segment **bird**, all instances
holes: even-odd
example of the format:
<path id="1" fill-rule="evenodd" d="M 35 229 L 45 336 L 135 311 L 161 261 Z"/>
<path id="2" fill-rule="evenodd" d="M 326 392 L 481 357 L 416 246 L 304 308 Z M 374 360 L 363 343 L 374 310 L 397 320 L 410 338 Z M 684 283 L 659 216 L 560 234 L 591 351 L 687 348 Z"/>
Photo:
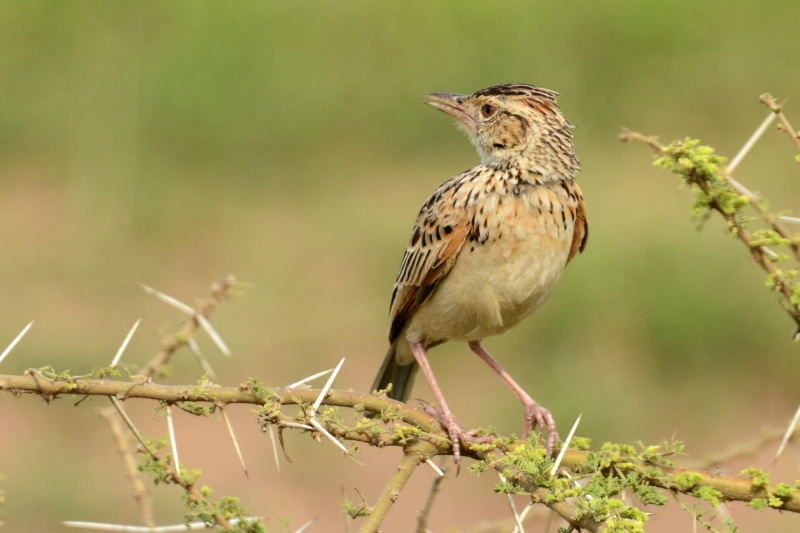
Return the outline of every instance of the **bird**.
<path id="1" fill-rule="evenodd" d="M 424 97 L 424 103 L 455 118 L 475 146 L 481 158 L 480 164 L 444 182 L 431 195 L 419 211 L 391 294 L 388 333 L 390 347 L 370 390 L 387 391 L 388 398 L 408 402 L 416 373 L 421 367 L 440 409 L 428 409 L 443 424 L 452 443 L 454 462 L 460 468 L 460 442 L 477 442 L 476 433 L 463 430 L 450 409 L 431 368 L 427 350 L 448 341 L 463 341 L 502 378 L 524 406 L 525 417 L 521 438 L 527 441 L 534 426 L 547 431 L 547 452 L 549 456 L 559 438 L 553 414 L 532 399 L 485 349 L 481 340 L 508 331 L 543 303 L 560 277 L 567 264 L 586 247 L 588 228 L 584 198 L 574 178 L 581 165 L 575 153 L 571 125 L 556 103 L 558 92 L 518 82 L 489 86 L 472 94 L 432 93 Z"/>

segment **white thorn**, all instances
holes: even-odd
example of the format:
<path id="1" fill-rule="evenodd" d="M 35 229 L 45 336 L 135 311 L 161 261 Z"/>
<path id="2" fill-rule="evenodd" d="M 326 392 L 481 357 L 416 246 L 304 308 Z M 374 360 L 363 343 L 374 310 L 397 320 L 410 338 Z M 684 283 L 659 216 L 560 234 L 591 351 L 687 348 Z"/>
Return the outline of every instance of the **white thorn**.
<path id="1" fill-rule="evenodd" d="M 778 260 L 780 258 L 779 254 L 778 254 L 769 248 L 765 246 L 761 246 L 762 251 L 766 253 L 770 258 L 774 260 Z"/>
<path id="2" fill-rule="evenodd" d="M 296 428 L 309 430 L 313 430 L 315 428 L 309 425 L 291 422 L 280 422 L 283 426 Z"/>
<path id="3" fill-rule="evenodd" d="M 756 202 L 760 199 L 757 194 L 752 192 L 739 182 L 729 175 L 727 175 L 726 178 L 728 182 L 732 185 L 735 191 L 739 194 L 743 194 L 747 196 L 751 201 Z"/>
<path id="4" fill-rule="evenodd" d="M 430 459 L 426 459 L 425 462 L 428 466 L 432 468 L 436 474 L 440 477 L 444 477 L 444 472 Z"/>
<path id="5" fill-rule="evenodd" d="M 133 335 L 137 329 L 140 323 L 144 317 L 140 317 L 135 323 L 124 340 L 112 362 L 111 365 L 112 368 L 116 367 L 123 353 L 127 347 Z"/>
<path id="6" fill-rule="evenodd" d="M 319 377 L 321 377 L 330 373 L 333 372 L 333 368 L 325 371 L 320 372 L 289 385 L 285 388 L 294 388 L 299 387 L 306 384 L 311 381 Z"/>
<path id="7" fill-rule="evenodd" d="M 776 454 L 774 461 L 778 459 L 784 450 L 785 447 L 794 431 L 797 424 L 800 419 L 800 408 L 799 406 L 792 421 L 788 427 Z"/>
<path id="8" fill-rule="evenodd" d="M 195 310 L 190 306 L 172 297 L 141 283 L 137 284 L 147 293 L 159 300 L 177 309 L 183 313 L 191 316 L 195 316 Z"/>
<path id="9" fill-rule="evenodd" d="M 167 420 L 170 440 L 174 459 L 176 476 L 182 481 L 180 470 L 180 466 L 177 446 L 171 409 L 171 408 L 168 404 L 166 407 Z"/>
<path id="10" fill-rule="evenodd" d="M 238 457 L 241 465 L 246 476 L 249 478 L 249 476 L 241 450 L 234 432 L 228 416 L 224 408 L 220 407 L 220 410 L 230 435 Z"/>
<path id="11" fill-rule="evenodd" d="M 796 224 L 800 224 L 800 217 L 782 216 L 778 217 L 780 221 Z"/>
<path id="12" fill-rule="evenodd" d="M 27 332 L 31 327 L 34 324 L 35 320 L 33 320 L 25 327 L 0 355 L 0 364 L 4 359 L 11 351 Z"/>
<path id="13" fill-rule="evenodd" d="M 113 405 L 117 410 L 131 431 L 149 455 L 155 458 L 155 454 L 151 451 L 143 437 L 124 409 L 120 401 L 114 396 L 107 396 Z"/>
<path id="14" fill-rule="evenodd" d="M 516 506 L 513 499 L 512 494 L 508 493 L 510 494 L 506 494 L 509 504 L 511 510 L 516 524 L 515 530 L 518 530 L 518 533 L 524 533 L 524 529 L 522 523 L 521 517 L 517 511 Z M 503 483 L 507 483 L 507 479 L 503 475 L 498 472 L 498 474 Z"/>
<path id="15" fill-rule="evenodd" d="M 345 360 L 345 358 L 343 358 L 336 367 L 332 373 L 330 377 L 326 383 L 317 399 L 312 408 L 310 416 L 313 418 L 318 408 L 326 395 Z"/>
<path id="16" fill-rule="evenodd" d="M 194 522 L 175 525 L 156 527 L 126 525 L 94 522 L 82 521 L 65 521 L 61 524 L 66 527 L 111 532 L 144 533 L 175 533 L 184 532 L 188 530 L 204 530 L 209 528 L 208 524 L 204 522 Z M 235 518 L 228 521 L 232 527 L 242 522 L 251 522 L 264 519 L 259 517 L 250 517 L 243 519 L 239 519 Z"/>
<path id="17" fill-rule="evenodd" d="M 520 521 L 524 521 L 524 520 L 528 513 L 533 507 L 533 506 L 532 502 L 526 505 L 526 506 L 520 514 Z M 514 529 L 511 533 L 523 533 L 516 525 Z"/>
<path id="18" fill-rule="evenodd" d="M 279 458 L 277 449 L 277 445 L 273 427 L 271 424 L 268 426 L 269 434 L 272 446 L 274 459 L 275 460 L 276 468 L 280 476 L 281 472 Z"/>
<path id="19" fill-rule="evenodd" d="M 309 527 L 317 520 L 317 516 L 304 525 L 299 529 L 294 532 L 296 533 L 302 533 Z"/>
<path id="20" fill-rule="evenodd" d="M 568 448 L 570 442 L 574 435 L 574 434 L 583 415 L 583 412 L 581 412 L 564 442 L 560 452 L 551 471 L 551 476 L 555 475 Z"/>
<path id="21" fill-rule="evenodd" d="M 735 168 L 736 168 L 743 158 L 766 130 L 777 114 L 771 111 L 769 115 L 762 123 L 746 143 L 728 166 L 726 172 L 727 175 L 732 174 Z"/>
<path id="22" fill-rule="evenodd" d="M 209 378 L 213 383 L 217 383 L 219 381 L 213 369 L 210 364 L 203 355 L 194 337 L 190 336 L 187 339 L 187 343 L 190 349 Z"/>
<path id="23" fill-rule="evenodd" d="M 223 354 L 228 358 L 232 357 L 231 351 L 213 327 L 206 317 L 197 313 L 194 317 L 201 326 L 211 338 Z"/>
<path id="24" fill-rule="evenodd" d="M 328 438 L 338 447 L 343 450 L 346 454 L 350 455 L 349 450 L 338 440 L 331 434 L 314 418 L 309 421 L 313 426 Z"/>

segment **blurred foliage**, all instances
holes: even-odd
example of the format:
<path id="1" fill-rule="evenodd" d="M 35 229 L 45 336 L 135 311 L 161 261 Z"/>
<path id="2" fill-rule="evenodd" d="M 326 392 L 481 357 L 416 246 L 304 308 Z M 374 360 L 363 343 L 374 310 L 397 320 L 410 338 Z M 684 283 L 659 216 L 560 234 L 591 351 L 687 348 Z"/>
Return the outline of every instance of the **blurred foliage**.
<path id="1" fill-rule="evenodd" d="M 34 316 L 39 321 L 0 370 L 7 374 L 49 364 L 82 373 L 110 359 L 136 317 L 149 313 L 126 358 L 144 363 L 155 350 L 159 332 L 175 322 L 175 314 L 140 294 L 131 282 L 140 280 L 190 303 L 210 281 L 230 272 L 256 286 L 245 298 L 225 306 L 214 320 L 237 356 L 229 366 L 217 360 L 217 372 L 230 383 L 252 376 L 272 385 L 291 382 L 348 355 L 338 387 L 366 388 L 385 351 L 385 322 L 391 285 L 418 208 L 437 184 L 478 162 L 474 151 L 446 117 L 420 104 L 421 95 L 435 91 L 469 92 L 495 83 L 519 81 L 559 90 L 561 107 L 574 124 L 591 233 L 586 253 L 571 264 L 549 302 L 514 332 L 488 342 L 489 349 L 565 427 L 585 409 L 581 432 L 598 440 L 660 440 L 673 434 L 705 451 L 728 438 L 745 438 L 762 423 L 783 423 L 795 408 L 799 361 L 789 337 L 792 327 L 737 244 L 728 241 L 713 219 L 698 234 L 691 219 L 692 196 L 652 166 L 648 150 L 616 142 L 622 126 L 668 138 L 700 137 L 722 154 L 732 157 L 769 111 L 757 101 L 763 91 L 788 100 L 787 116 L 800 125 L 797 29 L 800 3 L 607 1 L 458 3 L 414 1 L 392 4 L 361 1 L 277 2 L 134 2 L 10 0 L 0 3 L 0 268 L 5 303 L 0 309 L 0 339 L 11 339 Z M 437 347 L 432 360 L 455 411 L 465 424 L 516 428 L 522 415 L 514 398 L 462 345 Z M 792 148 L 781 135 L 769 132 L 737 170 L 737 179 L 773 199 L 775 210 L 799 210 L 800 182 Z M 3 462 L 8 499 L 49 500 L 58 511 L 36 515 L 45 530 L 62 517 L 65 505 L 84 518 L 102 519 L 91 485 L 74 494 L 42 494 L 23 486 L 16 466 Z M 66 466 L 49 455 L 69 456 L 78 450 L 38 442 L 23 451 L 56 473 L 53 488 L 78 473 L 79 455 Z M 43 419 L 63 429 L 75 423 L 71 418 L 24 409 L 32 427 Z M 198 373 L 190 360 L 175 363 L 176 382 L 193 381 Z M 37 507 L 7 505 L 9 524 Z M 23 450 L 0 438 L 0 456 L 17 457 Z M 7 428 L 10 398 L 1 397 L 0 424 Z M 214 481 L 226 493 L 260 495 L 264 487 L 231 490 Z M 116 505 L 126 489 L 102 495 Z M 458 395 L 465 381 L 482 393 Z M 319 462 L 294 467 L 310 476 Z M 339 494 L 320 493 L 319 501 L 335 503 Z M 99 422 L 89 430 L 108 442 Z M 278 502 L 255 512 L 275 514 Z M 101 459 L 116 465 L 112 451 Z M 430 397 L 421 384 L 415 394 Z"/>

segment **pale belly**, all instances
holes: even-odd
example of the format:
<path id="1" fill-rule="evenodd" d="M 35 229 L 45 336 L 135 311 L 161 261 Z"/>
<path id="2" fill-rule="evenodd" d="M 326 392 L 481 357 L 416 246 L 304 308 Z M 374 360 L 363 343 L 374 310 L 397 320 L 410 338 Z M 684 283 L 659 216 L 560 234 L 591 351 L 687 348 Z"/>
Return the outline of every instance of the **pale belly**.
<path id="1" fill-rule="evenodd" d="M 451 271 L 416 312 L 406 328 L 406 337 L 411 341 L 424 341 L 428 344 L 446 341 L 471 341 L 506 332 L 542 304 L 558 280 L 566 264 L 574 228 L 543 222 L 540 217 L 525 227 L 516 226 L 516 233 L 509 232 L 483 244 L 466 243 Z"/>

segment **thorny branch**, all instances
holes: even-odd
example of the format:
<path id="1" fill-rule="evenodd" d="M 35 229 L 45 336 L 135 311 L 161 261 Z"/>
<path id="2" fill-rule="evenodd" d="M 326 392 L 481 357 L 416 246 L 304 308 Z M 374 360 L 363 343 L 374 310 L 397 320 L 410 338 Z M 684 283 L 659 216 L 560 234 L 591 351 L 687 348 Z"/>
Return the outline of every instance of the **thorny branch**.
<path id="1" fill-rule="evenodd" d="M 715 155 L 710 147 L 698 146 L 698 141 L 689 140 L 677 141 L 667 146 L 660 143 L 657 138 L 626 130 L 620 136 L 620 140 L 641 142 L 654 148 L 661 157 L 655 163 L 666 168 L 671 168 L 699 191 L 696 207 L 696 214 L 707 209 L 718 212 L 726 221 L 727 231 L 745 244 L 753 261 L 766 271 L 768 285 L 784 297 L 779 302 L 797 325 L 792 337 L 796 340 L 800 339 L 800 287 L 791 280 L 798 275 L 800 266 L 800 238 L 786 229 L 780 222 L 777 216 L 767 210 L 763 199 L 746 190 L 725 172 L 719 170 L 718 163 L 724 162 L 724 158 Z M 747 205 L 753 205 L 768 229 L 751 233 L 747 228 L 747 221 L 741 210 Z M 785 255 L 775 252 L 771 247 L 785 245 L 790 248 L 797 262 L 795 268 L 787 270 L 780 268 L 777 263 L 786 259 Z M 780 117 L 784 118 L 778 107 L 773 109 Z"/>
<path id="2" fill-rule="evenodd" d="M 149 399 L 174 404 L 185 402 L 203 402 L 226 405 L 240 403 L 264 406 L 263 422 L 289 428 L 304 422 L 302 415 L 288 416 L 280 411 L 281 405 L 310 405 L 318 399 L 319 391 L 306 389 L 266 388 L 252 381 L 237 388 L 216 386 L 169 386 L 146 382 L 140 383 L 85 379 L 66 379 L 62 381 L 52 381 L 34 371 L 22 376 L 0 375 L 0 389 L 17 395 L 36 394 L 53 401 L 60 395 L 99 395 Z M 344 441 L 360 442 L 380 447 L 398 446 L 416 453 L 415 461 L 434 455 L 451 455 L 452 448 L 439 422 L 420 410 L 387 398 L 348 391 L 330 390 L 321 405 L 390 413 L 395 421 L 393 430 L 387 430 L 379 421 L 362 421 L 354 427 L 348 427 L 334 418 L 321 417 L 320 421 L 331 434 Z M 800 513 L 800 491 L 752 479 L 722 476 L 706 472 L 669 466 L 620 460 L 607 474 L 625 476 L 634 474 L 648 480 L 653 486 L 692 495 L 706 486 L 718 492 L 720 500 L 750 502 L 758 498 L 766 499 L 780 494 L 778 509 Z M 559 501 L 550 489 L 541 486 L 542 478 L 508 464 L 503 459 L 508 451 L 527 444 L 498 437 L 498 447 L 488 451 L 477 446 L 469 446 L 464 455 L 485 462 L 518 486 L 521 492 L 530 494 L 534 500 L 545 504 L 576 527 L 590 531 L 601 531 L 604 525 L 588 517 L 576 518 L 576 507 L 565 500 Z M 589 464 L 593 452 L 569 450 L 562 461 L 562 469 L 579 470 Z"/>
<path id="3" fill-rule="evenodd" d="M 163 342 L 162 348 L 154 358 L 147 364 L 142 373 L 141 379 L 148 380 L 157 375 L 178 349 L 193 342 L 193 335 L 199 324 L 196 316 L 208 317 L 215 308 L 223 301 L 229 298 L 231 288 L 235 281 L 232 276 L 228 276 L 213 284 L 210 298 L 199 303 L 195 316 L 188 316 L 186 321 L 177 333 Z M 155 525 L 150 492 L 137 469 L 137 464 L 134 454 L 135 450 L 130 446 L 129 440 L 122 427 L 122 420 L 121 415 L 114 406 L 104 408 L 100 412 L 101 416 L 107 420 L 110 425 L 115 444 L 125 464 L 126 474 L 131 485 L 134 499 L 139 507 L 142 523 L 147 526 L 154 527 Z M 114 367 L 130 339 L 129 335 L 112 363 Z"/>
<path id="4" fill-rule="evenodd" d="M 183 326 L 177 333 L 163 341 L 162 350 L 149 362 L 141 373 L 144 378 L 149 379 L 155 377 L 179 347 L 188 346 L 194 333 L 199 326 L 201 318 L 208 318 L 220 303 L 230 297 L 230 291 L 235 281 L 232 276 L 227 276 L 212 286 L 212 293 L 210 298 L 199 302 L 196 311 L 192 316 L 188 316 Z"/>

